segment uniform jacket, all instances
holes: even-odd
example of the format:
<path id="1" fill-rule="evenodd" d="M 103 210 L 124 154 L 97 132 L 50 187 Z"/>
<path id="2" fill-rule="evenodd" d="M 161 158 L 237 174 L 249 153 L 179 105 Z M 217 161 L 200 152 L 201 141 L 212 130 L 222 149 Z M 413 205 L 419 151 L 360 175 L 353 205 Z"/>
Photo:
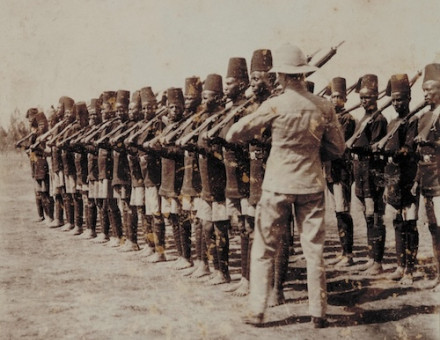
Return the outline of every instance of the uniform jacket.
<path id="1" fill-rule="evenodd" d="M 227 142 L 238 142 L 249 141 L 258 137 L 265 128 L 271 130 L 272 142 L 271 150 L 268 159 L 262 189 L 283 194 L 309 194 L 323 191 L 325 182 L 322 171 L 322 165 L 319 151 L 323 142 L 332 154 L 342 156 L 345 148 L 344 138 L 334 110 L 329 102 L 308 92 L 304 86 L 298 83 L 286 88 L 285 92 L 277 97 L 272 98 L 263 103 L 257 111 L 243 118 L 228 131 Z"/>

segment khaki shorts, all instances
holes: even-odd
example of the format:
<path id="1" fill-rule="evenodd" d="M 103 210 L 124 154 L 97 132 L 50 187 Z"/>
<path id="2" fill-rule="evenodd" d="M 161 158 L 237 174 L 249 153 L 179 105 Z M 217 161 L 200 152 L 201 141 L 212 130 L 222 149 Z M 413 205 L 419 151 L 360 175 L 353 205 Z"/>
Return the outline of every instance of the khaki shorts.
<path id="1" fill-rule="evenodd" d="M 125 185 L 116 185 L 114 186 L 113 187 L 113 198 L 124 200 L 130 200 L 131 186 Z"/>
<path id="2" fill-rule="evenodd" d="M 237 217 L 242 215 L 246 215 L 248 210 L 249 204 L 249 198 L 233 199 L 226 198 L 226 206 L 227 214 L 229 217 L 233 216 Z"/>
<path id="3" fill-rule="evenodd" d="M 66 175 L 64 178 L 65 182 L 65 187 L 66 193 L 71 194 L 72 194 L 76 193 L 77 189 L 76 184 L 76 179 L 74 176 L 70 175 Z"/>
<path id="4" fill-rule="evenodd" d="M 47 175 L 47 178 L 42 180 L 35 180 L 34 183 L 34 187 L 36 192 L 49 192 L 49 179 Z"/>
<path id="5" fill-rule="evenodd" d="M 107 179 L 103 179 L 98 181 L 98 194 L 96 198 L 105 199 L 109 198 L 113 198 L 113 191 L 112 184 L 111 180 Z"/>
<path id="6" fill-rule="evenodd" d="M 130 206 L 144 206 L 145 204 L 145 188 L 143 187 L 132 187 L 131 190 L 130 202 Z"/>
<path id="7" fill-rule="evenodd" d="M 254 217 L 256 216 L 256 206 L 249 204 L 246 214 L 247 216 Z"/>
<path id="8" fill-rule="evenodd" d="M 225 221 L 229 220 L 226 210 L 226 202 L 210 202 L 200 199 L 197 212 L 197 217 L 203 220 L 208 221 L 214 222 L 221 221 Z"/>
<path id="9" fill-rule="evenodd" d="M 181 200 L 182 208 L 183 211 L 197 211 L 200 200 L 200 198 L 198 197 L 186 196 L 182 196 Z"/>
<path id="10" fill-rule="evenodd" d="M 57 171 L 59 172 L 53 173 L 53 180 L 54 188 L 58 188 L 63 187 L 65 186 L 64 175 L 65 174 L 61 171 Z"/>
<path id="11" fill-rule="evenodd" d="M 89 181 L 88 186 L 88 197 L 91 198 L 98 198 L 99 190 L 99 182 L 97 181 Z"/>
<path id="12" fill-rule="evenodd" d="M 145 207 L 146 215 L 160 215 L 161 213 L 161 206 L 160 208 L 161 201 L 160 196 L 159 196 L 157 187 L 147 187 L 149 188 L 145 188 Z"/>
<path id="13" fill-rule="evenodd" d="M 161 199 L 161 210 L 162 214 L 179 214 L 181 211 L 181 205 L 178 199 L 179 198 L 170 197 L 166 197 L 162 196 Z"/>

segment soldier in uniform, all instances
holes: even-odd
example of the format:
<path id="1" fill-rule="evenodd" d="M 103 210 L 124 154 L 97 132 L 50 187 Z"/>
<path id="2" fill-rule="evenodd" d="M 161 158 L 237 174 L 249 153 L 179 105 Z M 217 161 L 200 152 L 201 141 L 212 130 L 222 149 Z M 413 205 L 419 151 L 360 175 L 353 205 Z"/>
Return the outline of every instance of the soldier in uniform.
<path id="1" fill-rule="evenodd" d="M 102 95 L 102 118 L 103 122 L 100 128 L 93 134 L 86 138 L 86 144 L 94 144 L 98 151 L 98 191 L 97 204 L 100 212 L 101 226 L 101 233 L 100 237 L 96 238 L 94 242 L 101 243 L 105 243 L 110 241 L 110 224 L 113 232 L 111 246 L 116 247 L 120 245 L 122 237 L 122 228 L 121 213 L 117 204 L 117 200 L 113 196 L 112 180 L 113 172 L 113 158 L 111 153 L 111 149 L 107 144 L 99 145 L 93 142 L 94 139 L 100 139 L 118 127 L 119 123 L 115 117 L 115 109 L 116 93 L 113 91 L 105 91 Z"/>
<path id="2" fill-rule="evenodd" d="M 40 146 L 30 153 L 30 157 L 32 168 L 32 176 L 35 181 L 35 191 L 37 198 L 37 207 L 39 207 L 39 200 L 41 203 L 41 212 L 40 213 L 43 218 L 43 222 L 44 218 L 43 210 L 49 223 L 53 221 L 54 213 L 54 202 L 52 198 L 49 194 L 50 190 L 49 171 L 48 163 L 46 157 L 43 145 L 38 145 Z M 37 137 L 48 131 L 48 122 L 44 113 L 35 109 L 36 114 L 33 114 L 33 125 L 36 126 L 36 132 L 31 139 L 32 144 Z"/>
<path id="3" fill-rule="evenodd" d="M 126 148 L 117 136 L 111 143 L 114 148 L 119 148 L 124 149 L 127 153 L 128 163 L 130 172 L 131 190 L 128 215 L 127 228 L 126 232 L 127 238 L 124 246 L 120 251 L 137 251 L 140 249 L 138 243 L 138 227 L 139 215 L 142 221 L 145 217 L 145 195 L 144 184 L 140 167 L 139 159 L 137 155 L 137 149 L 132 147 Z M 135 91 L 132 96 L 128 111 L 129 121 L 125 130 L 127 132 L 127 130 L 132 129 L 133 133 L 137 131 L 135 125 L 142 120 L 140 91 Z"/>
<path id="4" fill-rule="evenodd" d="M 419 157 L 418 168 L 415 187 L 419 186 L 421 194 L 424 198 L 429 229 L 432 239 L 434 259 L 437 269 L 436 278 L 427 284 L 427 287 L 432 287 L 435 292 L 440 292 L 440 186 L 440 86 L 440 64 L 435 63 L 425 66 L 425 72 L 423 85 L 422 85 L 426 101 L 431 107 L 430 111 L 423 114 L 420 118 L 418 124 L 418 133 L 415 139 L 417 145 L 417 153 Z"/>
<path id="5" fill-rule="evenodd" d="M 131 210 L 129 206 L 131 189 L 131 183 L 127 153 L 124 147 L 119 148 L 118 146 L 112 147 L 109 142 L 109 138 L 100 139 L 112 150 L 113 166 L 112 184 L 113 190 L 113 197 L 117 200 L 117 204 L 122 218 L 122 226 L 128 240 L 126 247 L 129 249 L 136 248 L 136 244 L 132 244 L 130 237 L 130 228 L 129 217 Z M 130 92 L 126 90 L 118 90 L 116 96 L 116 105 L 115 105 L 117 121 L 118 126 L 109 134 L 112 135 L 117 131 L 122 132 L 135 122 L 128 122 L 128 115 L 130 96 Z M 122 243 L 121 236 L 123 234 L 118 231 L 116 236 L 120 239 L 115 243 L 121 245 Z"/>
<path id="6" fill-rule="evenodd" d="M 182 208 L 182 221 L 189 220 L 195 235 L 195 241 L 196 259 L 194 265 L 190 267 L 184 262 L 178 269 L 192 268 L 188 271 L 183 275 L 189 275 L 196 278 L 204 276 L 209 274 L 209 266 L 206 251 L 206 243 L 204 239 L 202 225 L 197 215 L 198 203 L 200 199 L 201 185 L 201 181 L 197 158 L 197 153 L 192 150 L 184 150 L 184 176 L 181 190 Z M 182 132 L 183 135 L 187 134 L 197 127 L 200 116 L 203 111 L 201 104 L 202 83 L 199 77 L 194 77 L 185 78 L 185 91 L 184 95 L 185 101 L 185 106 L 184 117 L 190 120 L 190 124 Z M 188 231 L 182 228 L 181 241 L 184 248 L 190 250 L 191 240 L 191 226 Z"/>
<path id="7" fill-rule="evenodd" d="M 53 190 L 55 205 L 55 217 L 50 227 L 55 228 L 59 227 L 63 225 L 63 215 L 64 211 L 63 197 L 65 190 L 63 167 L 63 162 L 61 156 L 61 150 L 55 146 L 51 146 L 52 175 L 54 191 Z M 50 117 L 51 121 L 52 127 L 64 119 L 65 108 L 67 107 L 71 109 L 73 105 L 73 99 L 64 96 L 60 98 L 54 117 Z M 61 124 L 54 132 L 55 136 L 65 128 L 65 124 Z M 67 212 L 66 210 L 66 217 L 68 220 Z"/>
<path id="8" fill-rule="evenodd" d="M 367 229 L 368 252 L 369 260 L 361 269 L 366 270 L 366 274 L 375 275 L 383 272 L 382 261 L 384 255 L 385 239 L 385 227 L 383 223 L 384 205 L 383 197 L 384 189 L 383 175 L 385 163 L 383 159 L 378 155 L 374 155 L 372 151 L 372 146 L 386 135 L 387 121 L 381 113 L 375 114 L 377 110 L 378 86 L 378 79 L 376 75 L 368 74 L 360 78 L 356 90 L 360 94 L 361 104 L 365 111 L 353 136 L 347 143 L 347 147 L 351 149 L 353 160 L 353 171 L 355 182 L 355 193 L 362 203 L 364 207 L 364 211 Z"/>
<path id="9" fill-rule="evenodd" d="M 213 261 L 215 271 L 210 277 L 209 283 L 213 285 L 226 283 L 230 283 L 230 277 L 228 265 L 229 251 L 229 238 L 228 234 L 229 224 L 229 217 L 227 217 L 225 191 L 226 183 L 226 173 L 221 148 L 217 143 L 211 147 L 205 133 L 212 127 L 212 122 L 199 131 L 197 142 L 197 148 L 199 155 L 199 165 L 202 187 L 200 205 L 199 203 L 197 214 L 202 224 L 208 251 L 208 258 Z M 205 112 L 202 117 L 202 121 L 218 113 L 223 110 L 222 97 L 223 99 L 223 90 L 222 77 L 217 74 L 209 74 L 205 81 L 202 94 L 202 102 L 205 107 Z"/>
<path id="10" fill-rule="evenodd" d="M 373 147 L 388 161 L 384 169 L 385 186 L 384 199 L 386 203 L 386 209 L 393 218 L 393 224 L 395 231 L 395 244 L 398 268 L 388 277 L 393 280 L 401 280 L 401 284 L 412 284 L 414 267 L 418 248 L 418 233 L 417 226 L 418 198 L 410 193 L 414 183 L 417 167 L 417 163 L 414 152 L 413 141 L 407 138 L 410 136 L 414 137 L 418 122 L 414 119 L 407 121 L 407 117 L 410 112 L 409 105 L 411 98 L 411 91 L 408 76 L 404 74 L 391 75 L 386 91 L 386 95 L 391 96 L 393 106 L 399 116 L 389 123 L 387 135 Z"/>
<path id="11" fill-rule="evenodd" d="M 353 222 L 350 211 L 352 176 L 351 162 L 348 150 L 342 158 L 327 162 L 325 162 L 325 171 L 328 189 L 335 205 L 335 209 L 338 231 L 343 253 L 330 263 L 342 267 L 353 265 Z M 347 100 L 346 95 L 346 82 L 345 78 L 337 77 L 332 79 L 329 88 L 332 103 L 343 131 L 346 142 L 352 136 L 355 128 L 355 121 L 351 114 L 345 112 L 344 106 Z"/>
<path id="12" fill-rule="evenodd" d="M 250 255 L 253 242 L 256 210 L 257 205 L 260 199 L 262 191 L 262 186 L 267 158 L 270 150 L 270 130 L 265 130 L 258 139 L 252 139 L 249 143 L 249 163 L 250 176 L 249 187 L 249 205 L 246 214 L 246 227 L 242 234 L 242 238 L 247 239 L 248 243 L 242 241 L 241 252 L 241 259 L 242 277 L 238 285 L 234 287 L 233 295 L 238 296 L 244 296 L 248 294 L 249 290 L 250 268 Z M 245 111 L 246 114 L 256 111 L 262 103 L 272 96 L 276 75 L 275 73 L 269 72 L 272 67 L 272 55 L 270 50 L 264 49 L 254 51 L 251 61 L 251 76 L 250 83 L 255 100 Z M 274 265 L 274 275 L 272 288 L 268 300 L 268 306 L 275 306 L 284 303 L 283 285 L 287 273 L 288 263 L 288 234 L 283 242 L 283 246 L 276 250 Z M 230 137 L 229 142 L 235 143 L 239 142 L 239 134 L 233 133 Z"/>
<path id="13" fill-rule="evenodd" d="M 342 156 L 344 149 L 344 140 L 334 110 L 328 102 L 307 92 L 303 74 L 317 69 L 308 65 L 305 56 L 298 47 L 287 44 L 275 52 L 273 71 L 278 72 L 278 80 L 284 90 L 283 94 L 268 100 L 259 107 L 257 111 L 241 119 L 228 133 L 227 140 L 235 134 L 240 135 L 239 140 L 243 143 L 258 137 L 264 129 L 270 129 L 272 138 L 272 144 L 263 184 L 263 191 L 259 206 L 259 217 L 255 227 L 255 237 L 251 253 L 250 292 L 249 298 L 250 314 L 243 319 L 247 323 L 260 325 L 263 321 L 269 293 L 273 280 L 274 259 L 276 250 L 281 248 L 288 232 L 291 216 L 294 211 L 307 264 L 307 283 L 309 295 L 309 309 L 315 327 L 326 327 L 326 291 L 325 268 L 323 257 L 325 234 L 324 216 L 325 212 L 324 193 L 325 180 L 323 176 L 320 149 L 322 144 L 324 151 L 323 155 L 338 157 Z"/>
<path id="14" fill-rule="evenodd" d="M 135 134 L 129 138 L 131 142 L 125 145 L 135 145 L 139 148 L 138 152 L 142 174 L 144 180 L 145 196 L 145 212 L 146 216 L 143 222 L 147 244 L 141 254 L 148 257 L 148 262 L 154 263 L 166 261 L 165 250 L 165 224 L 161 212 L 159 189 L 161 182 L 161 161 L 160 154 L 154 150 L 145 150 L 142 146 L 143 143 L 155 137 L 161 133 L 164 125 L 161 120 L 156 118 L 158 106 L 156 97 L 150 87 L 145 87 L 140 90 L 142 109 L 145 119 L 145 124 L 150 126 L 144 131 L 141 129 Z"/>
<path id="15" fill-rule="evenodd" d="M 183 118 L 184 106 L 184 99 L 182 90 L 179 88 L 169 88 L 167 91 L 167 97 L 168 101 L 167 106 L 168 111 L 167 120 L 167 124 L 163 129 L 162 134 L 147 143 L 148 147 L 161 153 L 161 184 L 159 190 L 159 194 L 161 197 L 161 212 L 164 219 L 168 219 L 171 225 L 178 257 L 176 268 L 191 266 L 193 265 L 191 258 L 191 243 L 189 238 L 191 227 L 189 219 L 182 219 L 181 210 L 181 204 L 179 197 L 183 181 L 184 169 L 184 156 L 182 150 L 172 146 L 168 146 L 164 147 L 160 145 L 159 140 L 160 136 L 165 135 L 179 124 Z"/>

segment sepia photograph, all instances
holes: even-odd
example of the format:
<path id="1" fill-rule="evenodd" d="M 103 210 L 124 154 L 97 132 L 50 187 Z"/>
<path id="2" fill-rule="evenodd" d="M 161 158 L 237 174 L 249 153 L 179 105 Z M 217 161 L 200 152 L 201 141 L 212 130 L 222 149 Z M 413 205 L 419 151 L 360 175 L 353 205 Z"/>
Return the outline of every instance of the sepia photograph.
<path id="1" fill-rule="evenodd" d="M 438 340 L 440 334 L 440 2 L 432 0 L 222 0 L 75 0 L 0 0 L 0 308 L 0 339 L 331 339 Z"/>

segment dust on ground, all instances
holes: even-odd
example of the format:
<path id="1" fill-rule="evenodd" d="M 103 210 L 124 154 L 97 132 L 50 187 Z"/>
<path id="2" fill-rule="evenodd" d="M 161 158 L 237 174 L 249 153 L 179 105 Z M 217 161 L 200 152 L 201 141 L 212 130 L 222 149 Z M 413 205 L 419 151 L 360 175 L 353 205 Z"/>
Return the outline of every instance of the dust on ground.
<path id="1" fill-rule="evenodd" d="M 264 327 L 258 328 L 243 324 L 240 318 L 246 311 L 247 298 L 234 297 L 224 291 L 222 286 L 208 286 L 205 282 L 191 280 L 175 270 L 173 261 L 155 264 L 148 263 L 135 253 L 120 253 L 116 249 L 79 239 L 70 234 L 33 222 L 36 216 L 33 187 L 26 155 L 11 153 L 0 157 L 0 339 L 28 338 L 40 339 L 337 339 L 440 339 L 439 295 L 428 290 L 401 287 L 384 276 L 364 277 L 353 268 L 349 271 L 338 271 L 331 267 L 327 268 L 329 316 L 330 326 L 325 329 L 313 329 L 307 310 L 305 263 L 297 236 L 295 240 L 296 255 L 290 257 L 290 266 L 285 288 L 286 304 L 268 309 Z M 432 278 L 434 269 L 430 236 L 426 226 L 420 225 L 420 249 L 417 281 Z M 355 205 L 355 258 L 361 264 L 366 256 L 366 231 L 359 212 L 359 206 Z M 329 214 L 325 254 L 326 260 L 335 257 L 340 250 L 334 218 Z M 384 267 L 387 273 L 393 272 L 395 264 L 394 232 L 388 220 Z M 239 236 L 231 238 L 231 258 L 230 263 L 233 283 L 240 279 Z M 167 254 L 173 258 L 171 230 L 167 230 Z"/>

